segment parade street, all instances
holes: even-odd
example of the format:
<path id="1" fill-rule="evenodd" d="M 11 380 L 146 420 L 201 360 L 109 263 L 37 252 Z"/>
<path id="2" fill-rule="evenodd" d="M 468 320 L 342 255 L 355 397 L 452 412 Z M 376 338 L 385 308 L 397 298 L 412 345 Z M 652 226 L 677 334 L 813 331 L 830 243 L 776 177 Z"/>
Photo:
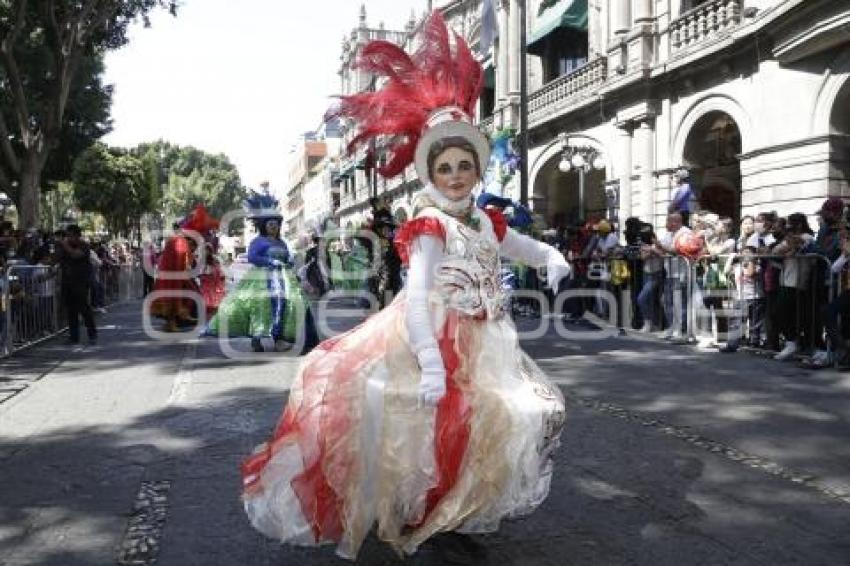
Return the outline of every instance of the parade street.
<path id="1" fill-rule="evenodd" d="M 523 346 L 561 388 L 567 400 L 568 417 L 556 458 L 551 495 L 530 518 L 504 522 L 498 533 L 459 542 L 450 534 L 427 541 L 406 564 L 579 565 L 787 564 L 836 565 L 850 561 L 850 376 L 832 371 L 811 372 L 748 353 L 722 355 L 639 335 L 596 341 L 564 340 L 551 329 L 541 339 L 525 341 Z M 251 529 L 240 504 L 239 463 L 274 428 L 299 359 L 271 353 L 247 361 L 224 358 L 216 339 L 156 344 L 142 331 L 139 303 L 126 303 L 101 316 L 99 346 L 65 346 L 62 336 L 0 361 L 0 566 L 57 565 L 159 564 L 164 566 L 217 565 L 343 564 L 330 546 L 310 549 L 280 545 Z M 369 565 L 402 563 L 389 548 L 370 535 L 356 563 Z M 518 322 L 521 328 L 540 322 L 530 318 Z"/>

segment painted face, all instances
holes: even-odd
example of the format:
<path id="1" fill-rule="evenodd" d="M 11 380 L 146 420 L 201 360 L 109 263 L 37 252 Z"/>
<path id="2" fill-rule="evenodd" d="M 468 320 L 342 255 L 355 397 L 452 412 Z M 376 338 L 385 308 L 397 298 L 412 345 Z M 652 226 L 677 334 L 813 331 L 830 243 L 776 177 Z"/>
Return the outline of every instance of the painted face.
<path id="1" fill-rule="evenodd" d="M 463 149 L 453 147 L 447 149 L 438 155 L 434 162 L 433 169 L 433 177 L 432 181 L 441 194 L 453 201 L 459 201 L 469 197 L 472 190 L 478 181 L 478 175 L 473 154 Z"/>

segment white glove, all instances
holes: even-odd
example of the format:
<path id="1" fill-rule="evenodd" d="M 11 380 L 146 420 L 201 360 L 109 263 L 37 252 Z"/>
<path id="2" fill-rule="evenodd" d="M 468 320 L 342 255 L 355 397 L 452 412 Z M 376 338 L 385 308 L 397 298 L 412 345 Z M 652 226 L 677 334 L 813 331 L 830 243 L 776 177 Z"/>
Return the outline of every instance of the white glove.
<path id="1" fill-rule="evenodd" d="M 550 259 L 549 263 L 547 266 L 547 284 L 552 291 L 556 292 L 558 291 L 561 280 L 569 275 L 571 271 L 569 264 L 564 261 L 562 255 L 559 261 Z"/>
<path id="2" fill-rule="evenodd" d="M 419 402 L 420 406 L 429 407 L 435 407 L 446 393 L 446 374 L 441 355 L 439 351 L 436 347 L 427 347 L 419 352 L 418 359 L 422 372 L 419 390 Z"/>
<path id="3" fill-rule="evenodd" d="M 274 269 L 279 269 L 283 268 L 284 264 L 283 262 L 277 259 L 271 259 L 269 263 L 269 266 Z"/>

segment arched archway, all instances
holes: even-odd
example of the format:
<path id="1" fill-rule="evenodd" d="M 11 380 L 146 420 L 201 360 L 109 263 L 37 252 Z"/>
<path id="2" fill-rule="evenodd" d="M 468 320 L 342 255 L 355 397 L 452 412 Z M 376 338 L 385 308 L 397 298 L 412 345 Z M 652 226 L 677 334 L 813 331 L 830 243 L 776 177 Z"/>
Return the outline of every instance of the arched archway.
<path id="1" fill-rule="evenodd" d="M 828 189 L 828 195 L 845 195 L 850 187 L 850 78 L 847 78 L 835 99 L 830 116 L 831 150 Z"/>
<path id="2" fill-rule="evenodd" d="M 742 135 L 737 123 L 732 116 L 722 111 L 710 111 L 696 120 L 686 137 L 683 150 L 682 163 L 691 173 L 691 184 L 699 203 L 700 209 L 716 213 L 720 216 L 732 218 L 736 226 L 740 218 L 741 204 L 741 175 L 739 158 L 742 148 Z"/>
<path id="3" fill-rule="evenodd" d="M 563 141 L 558 136 L 544 146 L 530 150 L 530 179 L 535 182 L 541 171 L 556 155 L 559 159 L 563 149 Z M 567 137 L 571 145 L 578 145 L 590 147 L 596 150 L 602 157 L 605 162 L 607 171 L 612 171 L 611 155 L 605 149 L 604 144 L 595 138 L 584 134 L 572 134 Z"/>
<path id="4" fill-rule="evenodd" d="M 830 133 L 835 134 L 850 134 L 850 77 L 844 83 L 834 101 L 830 117 Z"/>
<path id="5" fill-rule="evenodd" d="M 609 203 L 604 186 L 606 178 L 605 171 L 596 169 L 580 170 L 573 168 L 564 174 L 558 167 L 562 155 L 558 152 L 540 165 L 534 178 L 532 198 L 534 213 L 542 215 L 548 226 L 559 229 L 577 225 L 590 218 L 606 218 L 610 216 Z M 582 195 L 582 175 L 584 187 Z"/>
<path id="6" fill-rule="evenodd" d="M 690 136 L 697 124 L 706 115 L 713 112 L 722 112 L 731 117 L 738 127 L 741 137 L 741 151 L 745 152 L 759 146 L 760 140 L 756 139 L 757 132 L 752 126 L 749 116 L 739 102 L 730 96 L 713 93 L 703 97 L 690 106 L 675 130 L 675 134 L 673 138 L 672 152 L 673 164 L 684 164 L 684 157 L 685 147 Z"/>
<path id="7" fill-rule="evenodd" d="M 838 100 L 842 93 L 846 91 L 847 84 L 850 79 L 850 50 L 841 50 L 829 64 L 819 89 L 816 101 L 812 109 L 811 128 L 810 132 L 811 136 L 833 133 L 832 126 L 834 109 L 839 105 Z"/>

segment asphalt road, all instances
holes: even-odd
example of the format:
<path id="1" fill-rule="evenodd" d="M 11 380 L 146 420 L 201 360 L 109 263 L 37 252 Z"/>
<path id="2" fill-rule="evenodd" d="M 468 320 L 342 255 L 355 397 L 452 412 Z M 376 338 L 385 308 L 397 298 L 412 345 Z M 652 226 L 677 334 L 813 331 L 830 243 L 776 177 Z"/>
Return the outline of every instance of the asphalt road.
<path id="1" fill-rule="evenodd" d="M 428 542 L 406 564 L 654 565 L 715 564 L 850 565 L 850 374 L 811 372 L 750 354 L 720 355 L 639 336 L 592 341 L 562 339 L 550 327 L 544 336 L 523 342 L 526 348 L 561 387 L 567 399 L 569 412 L 550 497 L 531 518 L 505 523 L 498 533 L 462 541 L 444 535 Z M 142 330 L 138 303 L 117 307 L 101 319 L 100 346 L 69 349 L 57 339 L 0 363 L 0 462 L 0 565 L 57 565 L 160 564 L 166 566 L 204 565 L 341 564 L 331 547 L 312 549 L 285 547 L 252 531 L 240 507 L 238 463 L 274 427 L 299 360 L 273 354 L 229 360 L 214 339 L 166 343 L 152 341 Z M 403 563 L 372 536 L 356 563 L 370 565 Z M 229 345 L 245 351 L 247 343 L 236 341 Z M 520 320 L 520 329 L 538 321 Z"/>

